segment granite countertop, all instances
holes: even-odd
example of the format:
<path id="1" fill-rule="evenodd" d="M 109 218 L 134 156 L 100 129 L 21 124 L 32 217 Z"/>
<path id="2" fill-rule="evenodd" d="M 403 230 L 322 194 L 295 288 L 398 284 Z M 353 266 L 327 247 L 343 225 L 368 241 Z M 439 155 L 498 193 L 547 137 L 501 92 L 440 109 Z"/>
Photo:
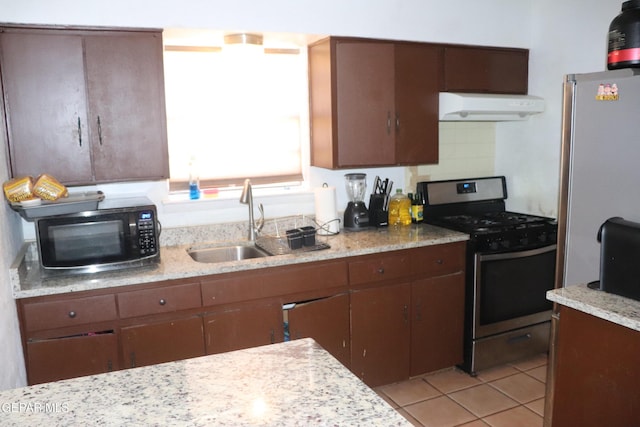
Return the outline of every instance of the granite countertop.
<path id="1" fill-rule="evenodd" d="M 43 384 L 0 392 L 0 422 L 3 426 L 84 425 L 124 426 L 179 425 L 199 426 L 220 425 L 267 426 L 369 426 L 373 425 L 396 426 L 412 425 L 379 396 L 312 340 L 309 338 L 226 353 Z"/>
<path id="2" fill-rule="evenodd" d="M 638 301 L 614 294 L 588 288 L 584 283 L 579 285 L 571 285 L 566 287 L 553 290 L 547 292 L 547 298 L 557 303 L 632 329 L 640 332 L 640 301 Z"/>
<path id="3" fill-rule="evenodd" d="M 186 252 L 191 247 L 225 246 L 242 240 L 229 240 L 229 236 L 208 234 L 197 228 L 162 231 L 170 237 L 165 237 L 165 243 L 161 248 L 161 263 L 156 266 L 121 271 L 68 276 L 43 277 L 34 243 L 26 243 L 10 269 L 13 295 L 15 299 L 71 292 L 209 275 L 301 263 L 335 259 L 339 258 L 469 240 L 466 234 L 426 224 L 413 225 L 405 227 L 388 227 L 377 229 L 373 228 L 357 232 L 341 231 L 338 235 L 316 237 L 317 243 L 327 243 L 331 248 L 321 250 L 220 263 L 200 263 L 193 260 Z M 203 237 L 213 239 L 220 236 L 218 241 L 203 241 Z"/>

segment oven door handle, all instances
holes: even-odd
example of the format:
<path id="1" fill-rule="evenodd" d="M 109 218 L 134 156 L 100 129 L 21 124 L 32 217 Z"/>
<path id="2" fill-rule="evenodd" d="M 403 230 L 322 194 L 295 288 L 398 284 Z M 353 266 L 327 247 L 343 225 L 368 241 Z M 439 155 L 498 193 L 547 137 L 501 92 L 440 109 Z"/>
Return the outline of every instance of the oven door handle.
<path id="1" fill-rule="evenodd" d="M 521 251 L 516 251 L 494 254 L 487 254 L 477 253 L 477 260 L 481 261 L 502 260 L 519 258 L 533 256 L 556 250 L 557 244 L 553 244 L 534 249 Z"/>

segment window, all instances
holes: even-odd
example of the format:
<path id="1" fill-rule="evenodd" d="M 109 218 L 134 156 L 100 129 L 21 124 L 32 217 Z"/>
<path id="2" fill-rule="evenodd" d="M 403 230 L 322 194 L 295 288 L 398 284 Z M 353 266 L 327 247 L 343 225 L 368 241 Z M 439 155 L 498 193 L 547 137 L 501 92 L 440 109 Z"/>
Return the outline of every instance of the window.
<path id="1" fill-rule="evenodd" d="M 170 169 L 170 190 L 175 191 L 186 190 L 191 159 L 195 159 L 202 187 L 222 187 L 230 185 L 241 185 L 246 177 L 258 184 L 302 181 L 302 153 L 303 129 L 308 119 L 307 59 L 305 49 L 264 49 L 260 46 L 243 45 L 219 47 L 167 46 L 164 53 Z"/>

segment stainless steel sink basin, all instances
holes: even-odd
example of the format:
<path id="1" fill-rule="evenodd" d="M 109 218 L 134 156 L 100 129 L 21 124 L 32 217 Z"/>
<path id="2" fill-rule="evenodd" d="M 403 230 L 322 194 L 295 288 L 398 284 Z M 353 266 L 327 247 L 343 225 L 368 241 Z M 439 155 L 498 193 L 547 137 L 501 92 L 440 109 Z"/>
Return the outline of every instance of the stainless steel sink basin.
<path id="1" fill-rule="evenodd" d="M 194 261 L 204 263 L 216 263 L 234 261 L 238 261 L 248 259 L 258 258 L 270 256 L 270 254 L 263 250 L 255 246 L 247 245 L 229 245 L 231 246 L 199 248 L 191 248 L 186 251 Z"/>

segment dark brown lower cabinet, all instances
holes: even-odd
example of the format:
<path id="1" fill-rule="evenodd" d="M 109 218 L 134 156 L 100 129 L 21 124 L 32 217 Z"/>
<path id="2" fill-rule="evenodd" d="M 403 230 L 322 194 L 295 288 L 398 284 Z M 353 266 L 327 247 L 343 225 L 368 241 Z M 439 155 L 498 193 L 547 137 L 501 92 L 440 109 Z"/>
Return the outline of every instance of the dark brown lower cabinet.
<path id="1" fill-rule="evenodd" d="M 413 281 L 411 289 L 412 313 L 411 336 L 411 377 L 460 364 L 463 360 L 464 283 L 464 274 L 461 272 L 450 275 Z"/>
<path id="2" fill-rule="evenodd" d="M 638 426 L 640 421 L 640 332 L 628 328 L 567 307 L 561 306 L 557 340 L 555 377 L 553 393 L 552 425 L 556 427 L 623 426 Z"/>
<path id="3" fill-rule="evenodd" d="M 28 381 L 30 385 L 86 375 L 98 374 L 120 369 L 118 354 L 118 343 L 117 334 L 112 331 L 106 331 L 98 334 L 37 340 L 30 340 L 27 344 L 27 365 Z"/>
<path id="4" fill-rule="evenodd" d="M 409 378 L 410 362 L 410 309 L 411 287 L 409 283 L 404 283 L 354 291 L 351 295 L 351 328 L 352 332 L 351 353 L 351 370 L 369 386 L 373 387 Z"/>
<path id="5" fill-rule="evenodd" d="M 64 294 L 21 299 L 17 302 L 29 383 L 32 384 L 172 361 L 282 342 L 287 321 L 290 339 L 313 338 L 339 361 L 370 386 L 379 386 L 457 364 L 462 359 L 463 286 L 464 242 L 389 252 L 252 271 L 227 273 L 201 278 L 190 278 Z M 294 308 L 282 306 L 295 302 Z"/>
<path id="6" fill-rule="evenodd" d="M 346 367 L 350 368 L 350 326 L 349 303 L 349 293 L 337 295 L 296 304 L 294 308 L 287 310 L 290 339 L 312 338 Z"/>
<path id="7" fill-rule="evenodd" d="M 121 328 L 122 350 L 124 368 L 130 368 L 155 364 L 201 356 L 205 355 L 202 317 L 193 317 Z"/>
<path id="8" fill-rule="evenodd" d="M 254 303 L 241 305 L 225 308 L 217 312 L 211 313 L 204 316 L 204 323 L 206 350 L 206 354 L 213 354 L 270 344 L 284 341 L 282 307 L 279 302 L 256 302 Z"/>

